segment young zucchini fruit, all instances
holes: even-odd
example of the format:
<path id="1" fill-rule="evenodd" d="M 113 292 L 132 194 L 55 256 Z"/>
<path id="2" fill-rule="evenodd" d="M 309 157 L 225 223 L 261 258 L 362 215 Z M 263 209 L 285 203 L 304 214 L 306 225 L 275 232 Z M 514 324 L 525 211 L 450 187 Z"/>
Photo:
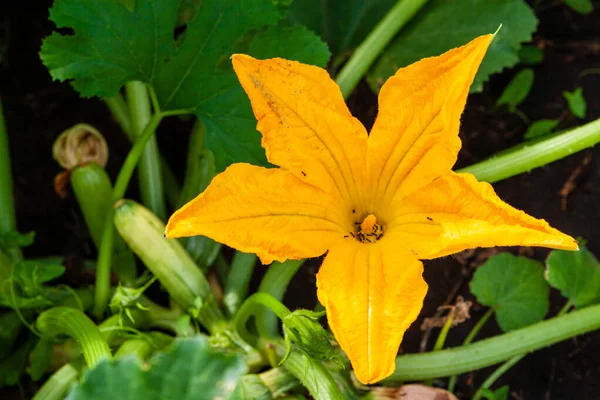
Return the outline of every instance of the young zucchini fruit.
<path id="1" fill-rule="evenodd" d="M 185 250 L 178 240 L 164 238 L 165 225 L 162 221 L 143 206 L 131 200 L 121 200 L 115 206 L 114 222 L 118 232 L 133 251 L 156 277 L 176 302 L 185 310 L 197 316 L 198 320 L 212 333 L 220 331 L 224 326 L 224 317 L 214 300 L 208 281 L 200 269 Z"/>

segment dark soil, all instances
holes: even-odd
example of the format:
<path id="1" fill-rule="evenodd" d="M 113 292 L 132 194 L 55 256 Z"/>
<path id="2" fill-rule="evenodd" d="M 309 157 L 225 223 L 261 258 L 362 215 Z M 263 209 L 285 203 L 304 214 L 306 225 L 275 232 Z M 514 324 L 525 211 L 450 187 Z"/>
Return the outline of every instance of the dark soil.
<path id="1" fill-rule="evenodd" d="M 31 2 L 0 2 L 0 41 L 8 46 L 0 66 L 0 89 L 9 130 L 19 229 L 24 232 L 34 230 L 37 234 L 35 244 L 25 250 L 27 257 L 60 255 L 70 259 L 94 258 L 95 252 L 73 195 L 63 199 L 54 193 L 53 178 L 61 170 L 51 157 L 52 143 L 60 132 L 79 122 L 89 122 L 104 133 L 112 153 L 107 169 L 114 178 L 130 146 L 100 100 L 82 100 L 68 85 L 53 82 L 37 56 L 42 38 L 52 31 L 53 25 L 47 21 L 51 0 Z M 532 93 L 520 108 L 530 119 L 564 118 L 560 126 L 566 128 L 584 123 L 568 116 L 562 92 L 582 85 L 588 108 L 587 121 L 600 117 L 600 74 L 581 75 L 588 69 L 600 67 L 600 3 L 590 16 L 581 16 L 569 10 L 559 1 L 546 1 L 547 7 L 536 12 L 541 22 L 533 42 L 545 51 L 545 61 L 535 67 L 535 83 Z M 495 184 L 496 191 L 504 200 L 534 216 L 546 219 L 555 227 L 571 235 L 585 238 L 591 251 L 600 256 L 600 209 L 598 201 L 600 197 L 600 148 L 596 147 L 525 174 Z M 507 373 L 494 387 L 508 383 L 513 399 L 600 399 L 600 332 L 594 332 L 556 345 L 529 355 Z M 461 127 L 463 146 L 457 167 L 469 165 L 522 141 L 526 126 L 516 115 L 494 108 L 494 102 L 518 68 L 493 77 L 482 94 L 470 96 Z M 401 352 L 419 352 L 424 333 L 419 328 L 423 318 L 435 314 L 437 307 L 454 301 L 458 294 L 473 301 L 467 286 L 473 271 L 494 251 L 481 250 L 427 262 L 425 276 L 430 288 L 421 316 L 406 334 Z M 161 148 L 178 173 L 182 173 L 189 122 L 170 121 L 159 130 Z M 288 305 L 311 308 L 316 304 L 315 276 L 320 260 L 309 261 L 294 279 L 285 300 Z M 371 125 L 376 111 L 376 97 L 362 84 L 349 101 L 352 111 L 367 125 Z M 459 398 L 468 399 L 493 369 L 489 368 L 462 376 L 458 384 Z M 448 345 L 458 345 L 485 310 L 475 303 L 471 311 L 472 319 L 449 332 Z M 566 209 L 562 209 L 560 191 L 575 169 L 581 166 L 582 170 L 568 199 Z M 16 398 L 29 398 L 36 388 L 36 384 L 26 383 L 20 396 L 18 391 L 9 392 Z M 543 260 L 548 250 L 511 249 Z M 479 337 L 501 333 L 494 321 L 489 321 Z M 551 316 L 564 305 L 564 299 L 553 292 Z M 73 284 L 82 279 L 80 271 L 71 270 L 69 277 Z M 434 330 L 427 344 L 429 350 L 437 334 Z M 135 183 L 127 195 L 137 197 Z"/>

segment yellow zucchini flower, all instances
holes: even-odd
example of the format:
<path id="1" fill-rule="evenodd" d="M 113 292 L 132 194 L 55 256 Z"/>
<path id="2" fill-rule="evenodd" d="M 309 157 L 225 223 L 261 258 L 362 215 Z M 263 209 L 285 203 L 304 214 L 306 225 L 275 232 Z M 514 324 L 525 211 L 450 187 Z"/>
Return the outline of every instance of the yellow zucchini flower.
<path id="1" fill-rule="evenodd" d="M 242 163 L 233 164 L 215 178 L 204 192 L 177 211 L 169 220 L 166 232 L 167 237 L 204 235 L 241 251 L 258 255 L 263 263 L 317 257 L 327 253 L 317 277 L 318 298 L 326 310 L 329 325 L 341 347 L 349 357 L 358 380 L 373 384 L 394 372 L 396 355 L 404 333 L 418 316 L 427 291 L 421 260 L 446 256 L 469 248 L 517 245 L 575 250 L 579 247 L 574 239 L 500 200 L 489 184 L 479 182 L 471 174 L 451 172 L 461 145 L 458 135 L 460 119 L 472 81 L 493 36 L 485 35 L 438 57 L 426 58 L 400 70 L 380 90 L 378 115 L 370 134 L 349 111 L 338 87 L 324 69 L 284 59 L 258 60 L 240 53 L 232 57 L 234 69 L 251 102 L 268 160 L 279 168 L 265 168 Z"/>

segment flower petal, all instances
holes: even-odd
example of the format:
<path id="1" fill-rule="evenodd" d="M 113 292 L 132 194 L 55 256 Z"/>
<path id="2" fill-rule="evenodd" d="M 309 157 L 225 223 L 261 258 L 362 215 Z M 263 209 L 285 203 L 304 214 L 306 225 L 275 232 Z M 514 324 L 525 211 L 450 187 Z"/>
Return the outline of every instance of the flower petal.
<path id="1" fill-rule="evenodd" d="M 348 231 L 349 227 L 341 227 L 338 221 L 343 221 L 337 213 L 336 201 L 333 197 L 299 179 L 288 171 L 277 169 L 268 169 L 245 164 L 233 164 L 222 173 L 216 176 L 206 190 L 172 215 L 167 225 L 166 236 L 173 237 L 203 235 L 247 253 L 256 253 L 266 265 L 274 260 L 299 259 L 322 255 L 332 244 Z"/>
<path id="2" fill-rule="evenodd" d="M 363 244 L 351 238 L 339 241 L 328 253 L 317 277 L 318 299 L 326 308 L 329 325 L 341 347 L 349 357 L 358 380 L 365 384 L 376 382 L 392 374 L 395 368 L 395 358 L 404 333 L 416 318 L 420 312 L 427 289 L 427 285 L 422 278 L 422 263 L 407 249 L 388 234 L 374 244 Z"/>
<path id="3" fill-rule="evenodd" d="M 376 198 L 388 204 L 392 197 L 403 197 L 415 191 L 432 180 L 445 174 L 455 163 L 461 143 L 458 137 L 460 117 L 465 105 L 468 92 L 478 68 L 493 37 L 492 35 L 484 35 L 461 47 L 453 49 L 437 57 L 427 58 L 401 69 L 383 85 L 379 95 L 379 112 L 368 141 L 368 170 L 375 187 Z"/>
<path id="4" fill-rule="evenodd" d="M 348 203 L 357 203 L 362 194 L 357 188 L 364 174 L 367 133 L 361 123 L 351 115 L 345 104 L 339 88 L 324 69 L 282 59 L 257 60 L 249 56 L 238 54 L 232 57 L 235 71 L 252 104 L 253 111 L 258 121 L 257 128 L 263 135 L 262 143 L 269 161 L 292 172 L 299 178 L 329 192 L 336 190 Z"/>
<path id="5" fill-rule="evenodd" d="M 395 208 L 401 215 L 395 216 L 392 229 L 416 254 L 419 259 L 430 259 L 456 253 L 468 248 L 518 245 L 525 246 L 539 246 L 569 250 L 578 250 L 577 242 L 571 237 L 551 227 L 546 221 L 534 218 L 523 212 L 503 202 L 495 193 L 491 185 L 484 182 L 478 182 L 472 174 L 452 172 L 436 180 L 399 202 Z"/>

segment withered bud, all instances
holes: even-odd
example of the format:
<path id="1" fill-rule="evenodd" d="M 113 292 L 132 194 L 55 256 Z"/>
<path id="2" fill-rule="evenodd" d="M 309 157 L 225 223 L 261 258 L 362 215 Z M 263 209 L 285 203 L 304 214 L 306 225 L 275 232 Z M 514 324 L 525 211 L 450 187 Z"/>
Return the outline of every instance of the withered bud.
<path id="1" fill-rule="evenodd" d="M 100 132 L 89 124 L 79 123 L 71 128 L 63 131 L 55 141 L 53 147 L 53 158 L 64 168 L 68 170 L 72 169 L 76 167 L 94 162 L 105 168 L 108 157 L 108 147 L 105 140 Z"/>

